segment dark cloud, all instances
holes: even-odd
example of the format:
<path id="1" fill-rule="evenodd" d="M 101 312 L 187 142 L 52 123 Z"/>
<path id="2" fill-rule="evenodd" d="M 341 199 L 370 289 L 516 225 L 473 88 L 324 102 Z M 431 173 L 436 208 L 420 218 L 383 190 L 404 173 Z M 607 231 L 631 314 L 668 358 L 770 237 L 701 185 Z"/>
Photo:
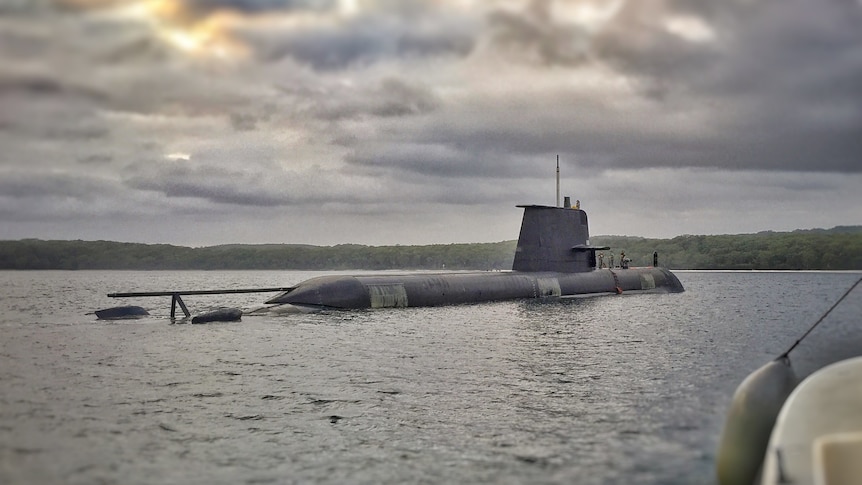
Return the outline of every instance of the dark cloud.
<path id="1" fill-rule="evenodd" d="M 434 110 L 439 104 L 439 100 L 427 87 L 419 85 L 411 85 L 402 80 L 392 78 L 382 79 L 377 98 L 370 110 L 371 114 L 383 117 L 402 116 L 426 113 Z"/>
<path id="2" fill-rule="evenodd" d="M 106 165 L 114 161 L 114 157 L 108 154 L 100 153 L 98 154 L 91 154 L 78 158 L 78 162 L 85 165 Z"/>
<path id="3" fill-rule="evenodd" d="M 851 2 L 795 0 L 788 2 L 677 2 L 678 12 L 699 15 L 717 31 L 715 41 L 696 43 L 667 33 L 648 3 L 630 2 L 613 23 L 596 41 L 596 52 L 623 72 L 642 80 L 643 86 L 661 93 L 659 101 L 670 100 L 657 106 L 656 117 L 670 114 L 683 103 L 689 106 L 703 105 L 713 122 L 699 137 L 680 137 L 677 130 L 667 130 L 665 141 L 652 135 L 641 141 L 634 129 L 635 140 L 655 146 L 667 145 L 668 150 L 653 150 L 654 157 L 628 151 L 618 158 L 621 166 L 631 167 L 656 165 L 775 170 L 860 172 L 862 167 L 858 160 L 862 127 L 862 82 L 862 6 Z M 586 142 L 587 146 L 603 139 L 590 137 Z M 612 147 L 598 145 L 595 149 L 609 152 Z"/>
<path id="4" fill-rule="evenodd" d="M 229 117 L 231 125 L 235 130 L 240 131 L 244 131 L 255 130 L 258 120 L 254 115 L 237 113 L 231 113 Z"/>
<path id="5" fill-rule="evenodd" d="M 118 189 L 114 181 L 100 176 L 83 175 L 67 172 L 40 172 L 34 173 L 14 169 L 0 171 L 0 219 L 5 225 L 43 221 L 63 225 L 75 220 L 92 217 L 97 213 L 116 216 L 126 208 L 122 202 L 124 195 Z M 74 223 L 68 230 L 75 231 Z"/>
<path id="6" fill-rule="evenodd" d="M 465 57 L 473 50 L 475 41 L 467 32 L 455 31 L 407 31 L 397 38 L 395 51 L 402 57 L 410 59 L 416 57 L 421 58 L 445 55 L 451 55 L 455 57 Z"/>
<path id="7" fill-rule="evenodd" d="M 192 159 L 165 160 L 153 160 L 130 167 L 124 175 L 122 184 L 127 190 L 151 192 L 172 199 L 194 199 L 226 206 L 271 208 L 278 206 L 319 206 L 334 199 L 336 194 L 322 189 L 325 182 L 340 186 L 345 190 L 337 195 L 340 203 L 365 203 L 372 197 L 373 191 L 363 189 L 360 182 L 348 179 L 332 169 L 317 167 L 287 169 L 277 162 L 270 159 L 273 154 L 272 147 L 263 147 L 255 153 L 235 147 L 230 150 L 214 148 L 198 150 Z M 235 153 L 243 157 L 239 164 Z"/>
<path id="8" fill-rule="evenodd" d="M 595 38 L 592 47 L 596 57 L 622 71 L 640 77 L 642 88 L 641 93 L 660 98 L 670 90 L 686 91 L 704 69 L 709 69 L 721 60 L 715 46 L 709 43 L 698 43 L 687 41 L 669 33 L 659 25 L 643 25 L 636 34 L 629 34 L 632 28 L 625 24 L 614 25 Z"/>
<path id="9" fill-rule="evenodd" d="M 265 46 L 264 57 L 271 61 L 275 61 L 290 57 L 301 63 L 310 65 L 316 69 L 321 70 L 339 69 L 363 62 L 368 63 L 383 57 L 391 46 L 388 36 L 383 35 L 374 29 L 362 26 L 349 32 L 336 29 L 326 32 L 303 33 L 299 35 L 293 35 L 281 36 L 269 45 Z"/>
<path id="10" fill-rule="evenodd" d="M 418 83 L 410 83 L 406 80 L 388 77 L 373 85 L 350 88 L 339 87 L 330 91 L 327 95 L 317 95 L 317 101 L 307 109 L 318 119 L 333 120 L 359 118 L 367 116 L 384 118 L 417 115 L 433 112 L 440 106 L 441 100 L 427 87 Z"/>
<path id="11" fill-rule="evenodd" d="M 180 2 L 184 4 L 186 9 L 194 12 L 205 13 L 223 10 L 232 10 L 247 13 L 258 13 L 276 11 L 282 11 L 311 10 L 316 11 L 329 10 L 337 6 L 338 2 L 335 0 L 185 0 Z"/>
<path id="12" fill-rule="evenodd" d="M 288 58 L 321 71 L 340 70 L 389 60 L 442 57 L 463 57 L 470 53 L 474 44 L 474 35 L 470 30 L 470 24 L 456 19 L 441 18 L 419 19 L 404 19 L 369 14 L 337 25 L 309 27 L 291 30 L 249 29 L 238 31 L 237 35 L 252 45 L 261 58 L 270 62 L 278 61 Z"/>
<path id="13" fill-rule="evenodd" d="M 358 149 L 345 159 L 348 163 L 368 170 L 372 173 L 389 172 L 396 170 L 400 172 L 404 178 L 409 178 L 415 174 L 437 177 L 454 178 L 483 176 L 491 173 L 494 165 L 493 161 L 475 155 L 469 156 L 451 147 L 443 145 L 429 145 L 396 143 L 379 146 L 365 146 Z M 499 178 L 499 173 L 494 175 Z"/>
<path id="14" fill-rule="evenodd" d="M 70 173 L 30 173 L 19 170 L 4 171 L 0 181 L 0 195 L 16 199 L 33 199 L 46 196 L 58 198 L 66 198 L 87 201 L 92 200 L 102 194 L 113 192 L 110 181 L 106 179 L 92 176 L 81 175 Z"/>
<path id="15" fill-rule="evenodd" d="M 588 57 L 588 35 L 583 29 L 572 25 L 561 25 L 555 22 L 550 10 L 552 2 L 545 0 L 535 0 L 523 11 L 496 10 L 490 13 L 487 20 L 490 31 L 489 35 L 495 49 L 500 50 L 529 62 L 536 62 L 548 65 L 575 65 L 586 61 Z"/>
<path id="16" fill-rule="evenodd" d="M 107 99 L 106 93 L 89 86 L 76 85 L 73 81 L 58 78 L 46 73 L 18 73 L 5 71 L 0 67 L 0 95 L 46 97 L 44 96 L 78 97 L 93 101 L 100 102 Z"/>
<path id="17" fill-rule="evenodd" d="M 252 173 L 199 163 L 169 163 L 153 162 L 142 174 L 130 176 L 124 181 L 124 185 L 131 189 L 159 192 L 170 198 L 201 198 L 215 203 L 269 207 L 280 205 L 289 202 L 289 197 L 267 192 L 264 188 L 268 185 L 265 180 L 266 175 L 258 172 Z"/>
<path id="18" fill-rule="evenodd" d="M 164 181 L 157 181 L 134 179 L 128 181 L 128 186 L 140 190 L 147 190 L 159 192 L 170 198 L 200 198 L 214 203 L 244 206 L 271 207 L 285 204 L 289 202 L 286 198 L 257 190 L 255 185 L 237 185 L 236 180 L 217 183 L 204 183 L 196 179 L 172 178 Z"/>

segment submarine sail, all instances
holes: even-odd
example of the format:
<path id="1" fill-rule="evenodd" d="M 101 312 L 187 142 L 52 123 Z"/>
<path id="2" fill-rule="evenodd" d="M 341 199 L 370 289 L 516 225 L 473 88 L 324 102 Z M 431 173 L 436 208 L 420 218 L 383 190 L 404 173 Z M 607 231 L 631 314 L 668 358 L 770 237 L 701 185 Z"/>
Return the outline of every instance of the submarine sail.
<path id="1" fill-rule="evenodd" d="M 579 208 L 533 205 L 520 205 L 524 213 L 512 271 L 492 272 L 429 273 L 396 275 L 323 276 L 308 280 L 269 300 L 266 304 L 289 304 L 306 308 L 348 309 L 446 305 L 492 301 L 630 292 L 683 292 L 684 288 L 675 275 L 665 268 L 655 267 L 625 268 L 596 268 L 596 251 L 610 248 L 590 246 L 587 213 Z"/>

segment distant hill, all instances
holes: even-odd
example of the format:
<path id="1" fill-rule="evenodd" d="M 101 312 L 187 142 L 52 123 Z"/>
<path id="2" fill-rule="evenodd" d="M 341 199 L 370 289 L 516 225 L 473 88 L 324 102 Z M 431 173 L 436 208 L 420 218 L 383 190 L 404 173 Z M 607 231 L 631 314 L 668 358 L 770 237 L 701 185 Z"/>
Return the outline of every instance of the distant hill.
<path id="1" fill-rule="evenodd" d="M 167 270 L 203 269 L 207 270 L 263 269 L 330 270 L 369 269 L 463 269 L 486 270 L 511 268 L 516 245 L 514 240 L 495 243 L 445 244 L 414 246 L 368 246 L 352 244 L 325 246 L 286 244 L 270 244 L 254 245 L 234 244 L 197 248 L 160 244 L 146 244 L 103 241 L 81 241 L 24 239 L 15 241 L 0 241 L 0 269 L 9 270 L 51 269 L 74 270 L 96 269 Z M 617 261 L 622 250 L 634 265 L 652 265 L 653 253 L 657 251 L 660 265 L 675 269 L 840 270 L 862 270 L 862 226 L 838 226 L 831 229 L 815 229 L 780 232 L 767 231 L 754 234 L 720 235 L 684 235 L 669 239 L 655 239 L 627 236 L 593 236 L 590 244 L 611 247 L 605 252 L 606 263 L 612 254 Z"/>
<path id="2" fill-rule="evenodd" d="M 831 229 L 814 229 L 785 232 L 764 231 L 754 234 L 720 235 L 684 235 L 669 239 L 652 239 L 622 236 L 599 236 L 591 238 L 592 245 L 611 246 L 616 258 L 621 250 L 637 265 L 651 265 L 653 252 L 657 252 L 660 265 L 675 269 L 788 270 L 862 270 L 862 226 L 837 226 Z"/>
<path id="3" fill-rule="evenodd" d="M 831 229 L 824 229 L 820 228 L 810 229 L 798 229 L 793 231 L 793 233 L 842 233 L 855 234 L 862 233 L 862 226 L 836 226 Z"/>

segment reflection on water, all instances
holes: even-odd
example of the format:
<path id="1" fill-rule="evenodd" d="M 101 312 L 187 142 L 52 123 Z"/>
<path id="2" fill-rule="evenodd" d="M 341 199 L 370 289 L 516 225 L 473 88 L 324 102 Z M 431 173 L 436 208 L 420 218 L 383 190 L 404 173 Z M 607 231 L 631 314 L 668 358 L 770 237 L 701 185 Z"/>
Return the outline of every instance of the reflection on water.
<path id="1" fill-rule="evenodd" d="M 293 272 L 3 272 L 0 281 L 0 483 L 205 483 L 391 483 L 414 482 L 571 483 L 712 483 L 714 448 L 731 393 L 746 374 L 784 351 L 858 278 L 858 274 L 800 273 L 679 273 L 687 291 L 681 294 L 625 295 L 549 302 L 521 301 L 434 308 L 411 308 L 242 317 L 243 322 L 202 325 L 170 324 L 170 297 L 122 301 L 105 298 L 109 292 L 290 286 L 315 274 Z M 854 293 L 791 355 L 801 375 L 862 347 L 857 329 L 862 297 Z M 267 295 L 240 294 L 184 298 L 193 312 L 220 306 L 255 307 Z M 85 313 L 120 304 L 140 304 L 154 316 L 134 321 L 102 322 Z"/>

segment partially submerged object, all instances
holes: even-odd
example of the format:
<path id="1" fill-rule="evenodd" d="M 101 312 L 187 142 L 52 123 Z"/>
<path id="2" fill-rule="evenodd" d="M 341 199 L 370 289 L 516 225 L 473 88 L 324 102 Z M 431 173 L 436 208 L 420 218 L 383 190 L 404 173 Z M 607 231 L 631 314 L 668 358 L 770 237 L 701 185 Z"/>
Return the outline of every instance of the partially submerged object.
<path id="1" fill-rule="evenodd" d="M 181 297 L 185 295 L 211 295 L 230 294 L 249 293 L 272 292 L 278 292 L 290 289 L 281 287 L 277 288 L 258 288 L 206 290 L 163 291 L 139 292 L 132 292 L 110 293 L 106 296 L 116 298 L 139 297 L 148 297 L 171 296 L 171 301 L 170 316 L 171 320 L 175 320 L 176 310 L 178 304 L 187 319 L 191 314 Z"/>
<path id="2" fill-rule="evenodd" d="M 243 312 L 237 308 L 222 308 L 200 314 L 193 317 L 191 321 L 192 324 L 197 324 L 222 321 L 226 322 L 233 321 L 237 321 L 241 319 Z"/>
<path id="3" fill-rule="evenodd" d="M 98 310 L 94 312 L 97 318 L 105 320 L 130 319 L 135 319 L 144 317 L 149 315 L 148 311 L 139 306 L 119 306 L 110 308 Z"/>
<path id="4" fill-rule="evenodd" d="M 610 248 L 590 246 L 587 213 L 569 206 L 564 207 L 522 205 L 524 214 L 512 271 L 496 272 L 429 273 L 398 275 L 324 276 L 308 280 L 269 300 L 268 304 L 287 304 L 308 308 L 354 309 L 365 308 L 433 306 L 502 300 L 534 298 L 559 298 L 596 294 L 619 294 L 625 292 L 683 292 L 684 288 L 675 275 L 665 268 L 655 267 L 623 268 L 597 268 L 596 252 Z"/>

